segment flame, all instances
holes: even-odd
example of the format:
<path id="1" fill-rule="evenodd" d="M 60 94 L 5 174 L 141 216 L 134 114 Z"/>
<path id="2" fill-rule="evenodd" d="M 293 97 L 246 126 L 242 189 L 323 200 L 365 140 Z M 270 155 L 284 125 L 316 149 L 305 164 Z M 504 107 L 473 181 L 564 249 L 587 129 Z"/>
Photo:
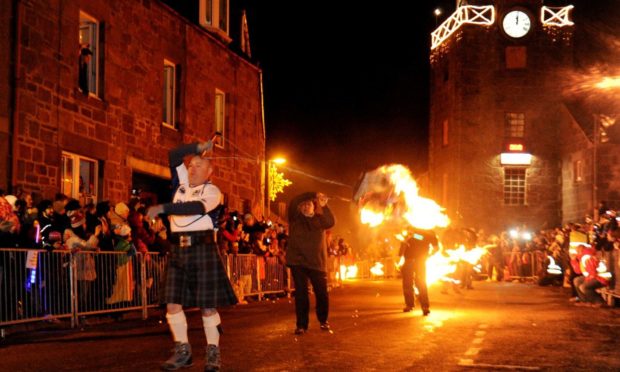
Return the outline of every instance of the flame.
<path id="1" fill-rule="evenodd" d="M 482 256 L 487 253 L 487 248 L 476 247 L 470 250 L 466 250 L 462 244 L 458 249 L 451 250 L 449 249 L 439 251 L 428 257 L 426 261 L 426 281 L 429 286 L 437 282 L 442 281 L 453 282 L 458 283 L 459 281 L 450 277 L 451 274 L 455 273 L 458 267 L 458 261 L 464 261 L 469 263 L 472 265 L 477 265 L 482 257 Z M 404 258 L 402 256 L 401 259 L 397 265 L 400 269 L 404 262 Z"/>
<path id="2" fill-rule="evenodd" d="M 383 276 L 384 274 L 383 268 L 384 266 L 382 263 L 378 262 L 375 263 L 375 264 L 370 270 L 371 273 L 376 276 Z"/>
<path id="3" fill-rule="evenodd" d="M 418 187 L 409 170 L 401 165 L 396 164 L 381 167 L 374 171 L 384 176 L 380 178 L 381 183 L 387 181 L 388 187 L 380 185 L 381 191 L 374 194 L 372 198 L 360 199 L 361 209 L 361 222 L 374 228 L 386 221 L 401 217 L 411 226 L 423 229 L 431 229 L 437 227 L 446 227 L 450 222 L 448 217 L 443 213 L 443 209 L 435 201 L 418 195 Z"/>
<path id="4" fill-rule="evenodd" d="M 355 265 L 345 266 L 347 265 L 341 265 L 340 268 L 340 278 L 343 280 L 349 279 L 353 279 L 357 277 L 358 269 L 359 268 Z"/>

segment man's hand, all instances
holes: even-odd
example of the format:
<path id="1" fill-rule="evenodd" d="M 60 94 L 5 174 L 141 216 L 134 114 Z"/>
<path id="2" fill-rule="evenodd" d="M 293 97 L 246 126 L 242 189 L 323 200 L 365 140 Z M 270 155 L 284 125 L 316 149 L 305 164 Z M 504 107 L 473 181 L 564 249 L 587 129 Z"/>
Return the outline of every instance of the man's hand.
<path id="1" fill-rule="evenodd" d="M 146 214 L 150 221 L 154 220 L 158 215 L 163 213 L 164 211 L 163 205 L 159 204 L 151 207 L 148 209 Z"/>
<path id="2" fill-rule="evenodd" d="M 317 197 L 318 203 L 320 207 L 325 207 L 328 201 L 328 198 L 325 194 L 321 193 L 317 193 Z"/>

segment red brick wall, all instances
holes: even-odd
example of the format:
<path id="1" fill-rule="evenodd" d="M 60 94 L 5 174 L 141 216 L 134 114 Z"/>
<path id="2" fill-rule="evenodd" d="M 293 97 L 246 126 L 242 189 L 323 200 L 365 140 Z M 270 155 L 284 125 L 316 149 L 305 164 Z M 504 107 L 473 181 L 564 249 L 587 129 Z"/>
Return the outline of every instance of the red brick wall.
<path id="1" fill-rule="evenodd" d="M 214 131 L 214 95 L 216 88 L 226 92 L 226 136 L 229 141 L 224 149 L 216 149 L 216 157 L 224 158 L 242 156 L 252 160 L 220 160 L 214 181 L 228 196 L 234 208 L 244 199 L 260 201 L 260 159 L 264 158 L 265 141 L 262 126 L 258 69 L 243 60 L 200 28 L 187 22 L 171 10 L 157 1 L 144 2 L 126 1 L 97 1 L 77 0 L 60 2 L 63 7 L 45 0 L 31 0 L 25 6 L 25 17 L 21 25 L 24 36 L 20 43 L 22 59 L 18 92 L 20 100 L 16 184 L 50 197 L 60 189 L 60 157 L 63 150 L 103 161 L 104 179 L 100 199 L 125 200 L 129 197 L 132 171 L 127 159 L 131 157 L 167 167 L 167 151 L 180 143 L 208 139 Z M 83 96 L 77 89 L 78 26 L 80 9 L 104 24 L 104 41 L 101 48 L 104 55 L 104 77 L 102 100 Z M 163 59 L 175 62 L 180 69 L 178 132 L 161 125 L 162 110 Z"/>
<path id="2" fill-rule="evenodd" d="M 9 181 L 10 159 L 9 153 L 10 145 L 10 117 L 11 113 L 10 106 L 10 88 L 11 56 L 12 44 L 11 40 L 12 32 L 11 28 L 13 11 L 12 0 L 0 0 L 0 30 L 0 60 L 0 160 L 0 188 L 8 192 Z"/>

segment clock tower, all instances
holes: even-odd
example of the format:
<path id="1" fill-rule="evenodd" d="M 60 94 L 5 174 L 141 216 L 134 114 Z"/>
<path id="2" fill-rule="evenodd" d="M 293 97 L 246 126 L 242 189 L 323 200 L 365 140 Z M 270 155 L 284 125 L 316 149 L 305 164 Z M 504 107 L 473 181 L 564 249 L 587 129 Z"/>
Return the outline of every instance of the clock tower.
<path id="1" fill-rule="evenodd" d="M 572 35 L 574 26 L 571 18 L 573 7 L 569 4 L 553 8 L 545 6 L 541 0 L 487 0 L 462 3 L 452 15 L 433 32 L 431 51 L 431 97 L 429 163 L 429 182 L 434 199 L 444 206 L 456 226 L 484 228 L 488 231 L 497 231 L 524 224 L 532 228 L 558 226 L 562 221 L 562 163 L 558 137 L 568 115 L 562 101 L 562 77 L 573 65 Z"/>

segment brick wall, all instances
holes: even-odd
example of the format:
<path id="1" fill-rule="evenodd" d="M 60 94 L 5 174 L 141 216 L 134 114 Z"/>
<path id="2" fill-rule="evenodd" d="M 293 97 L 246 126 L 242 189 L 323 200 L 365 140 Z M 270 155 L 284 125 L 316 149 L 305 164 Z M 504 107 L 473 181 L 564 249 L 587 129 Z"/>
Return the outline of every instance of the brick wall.
<path id="1" fill-rule="evenodd" d="M 167 151 L 180 143 L 208 139 L 214 131 L 214 96 L 216 88 L 226 93 L 226 147 L 215 151 L 215 158 L 245 157 L 252 160 L 228 159 L 218 160 L 214 181 L 227 194 L 233 207 L 240 205 L 242 198 L 260 202 L 260 159 L 264 159 L 264 140 L 261 116 L 259 70 L 233 53 L 223 44 L 157 1 L 97 1 L 75 0 L 51 3 L 43 0 L 25 1 L 20 46 L 22 56 L 18 94 L 20 102 L 18 127 L 17 172 L 15 184 L 49 197 L 60 190 L 61 152 L 66 151 L 99 160 L 103 168 L 102 199 L 120 201 L 129 198 L 133 168 L 127 159 L 138 159 L 153 166 L 138 171 L 164 176 L 161 171 L 167 164 Z M 78 35 L 80 10 L 100 21 L 103 26 L 103 92 L 101 99 L 83 96 L 78 89 Z M 162 126 L 163 59 L 174 61 L 180 72 L 178 119 L 178 131 Z"/>
<path id="2" fill-rule="evenodd" d="M 11 159 L 9 155 L 10 143 L 10 114 L 11 96 L 10 80 L 12 49 L 12 30 L 11 30 L 13 10 L 13 5 L 11 0 L 0 0 L 0 30 L 0 48 L 3 52 L 0 55 L 0 160 L 0 189 L 7 191 L 10 183 L 9 178 L 10 163 Z"/>

